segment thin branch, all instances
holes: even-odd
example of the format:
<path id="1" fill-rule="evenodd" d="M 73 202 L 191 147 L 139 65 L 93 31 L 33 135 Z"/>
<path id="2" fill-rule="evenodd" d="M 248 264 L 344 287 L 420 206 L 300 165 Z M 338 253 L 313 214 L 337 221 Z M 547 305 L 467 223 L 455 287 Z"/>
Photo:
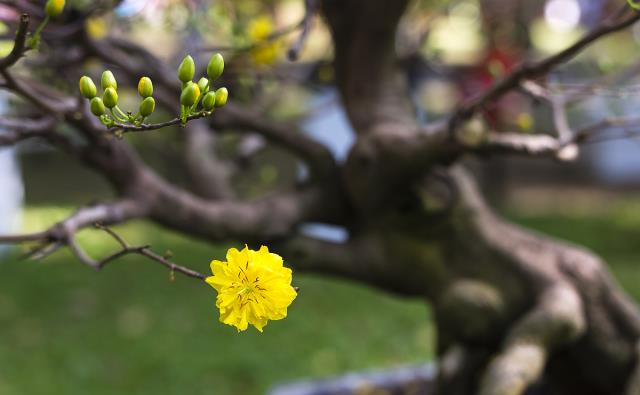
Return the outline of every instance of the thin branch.
<path id="1" fill-rule="evenodd" d="M 0 74 L 4 79 L 4 85 L 0 86 L 15 93 L 29 101 L 47 113 L 56 114 L 64 114 L 76 110 L 75 101 L 68 97 L 48 91 L 47 93 L 55 94 L 56 98 L 43 94 L 42 90 L 34 86 L 28 81 L 17 78 L 10 73 L 8 69 L 0 69 Z"/>
<path id="2" fill-rule="evenodd" d="M 292 45 L 288 51 L 287 56 L 290 61 L 295 61 L 298 59 L 300 51 L 301 51 L 308 35 L 311 27 L 311 23 L 318 6 L 318 0 L 305 0 L 305 14 L 302 21 L 300 23 L 302 30 L 298 38 Z"/>
<path id="3" fill-rule="evenodd" d="M 488 133 L 485 143 L 473 149 L 477 153 L 504 153 L 521 154 L 529 156 L 535 156 L 554 157 L 561 160 L 574 160 L 577 156 L 577 145 L 605 141 L 610 139 L 597 139 L 611 128 L 626 128 L 636 125 L 640 127 L 640 117 L 622 117 L 618 118 L 608 118 L 577 130 L 566 140 L 543 134 L 529 135 L 518 133 Z M 625 130 L 622 136 L 617 138 L 627 138 L 634 135 L 633 131 Z"/>
<path id="4" fill-rule="evenodd" d="M 529 156 L 545 156 L 554 155 L 562 147 L 558 139 L 549 135 L 528 135 L 517 133 L 489 133 L 484 144 L 476 150 L 483 153 L 512 153 L 523 154 Z"/>
<path id="5" fill-rule="evenodd" d="M 16 36 L 14 41 L 14 45 L 10 53 L 5 57 L 0 60 L 0 69 L 5 69 L 13 65 L 23 56 L 27 49 L 25 45 L 30 19 L 29 14 L 22 14 L 20 17 L 20 21 L 17 29 Z"/>
<path id="6" fill-rule="evenodd" d="M 155 130 L 170 126 L 179 125 L 184 124 L 180 118 L 176 118 L 169 121 L 153 124 L 130 125 L 130 124 L 115 123 L 115 126 L 108 129 L 110 132 L 121 131 L 124 133 L 135 132 L 141 132 Z M 209 116 L 213 114 L 213 112 L 202 111 L 186 118 L 186 122 L 202 118 Z"/>
<path id="7" fill-rule="evenodd" d="M 57 241 L 52 243 L 44 243 L 23 256 L 22 258 L 25 259 L 41 260 L 57 251 L 66 244 L 60 241 Z"/>
<path id="8" fill-rule="evenodd" d="M 130 246 L 123 238 L 110 228 L 97 224 L 96 225 L 97 228 L 103 230 L 113 238 L 121 245 L 122 249 L 94 263 L 97 269 L 101 269 L 109 263 L 129 254 L 137 254 L 145 257 L 166 267 L 172 271 L 170 272 L 178 272 L 192 278 L 203 280 L 207 277 L 205 275 L 187 267 L 171 262 L 167 258 L 157 254 L 150 250 L 149 246 Z"/>

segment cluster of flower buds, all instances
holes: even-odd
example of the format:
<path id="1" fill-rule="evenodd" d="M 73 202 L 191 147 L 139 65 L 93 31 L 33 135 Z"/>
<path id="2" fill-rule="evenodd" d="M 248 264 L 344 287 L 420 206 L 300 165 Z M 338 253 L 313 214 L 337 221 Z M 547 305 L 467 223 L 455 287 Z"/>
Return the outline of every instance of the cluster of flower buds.
<path id="1" fill-rule="evenodd" d="M 153 84 L 149 77 L 141 77 L 138 84 L 138 92 L 142 99 L 138 111 L 135 115 L 130 112 L 124 112 L 118 106 L 117 82 L 112 72 L 108 70 L 103 72 L 101 77 L 102 97 L 97 97 L 97 90 L 96 86 L 91 78 L 87 76 L 80 77 L 79 86 L 81 94 L 90 101 L 90 107 L 91 111 L 105 126 L 112 127 L 117 123 L 130 124 L 137 126 L 141 125 L 147 117 L 151 115 L 155 109 L 155 101 L 152 96 L 153 92 Z M 106 114 L 108 109 L 110 114 Z"/>
<path id="2" fill-rule="evenodd" d="M 178 69 L 178 77 L 182 83 L 182 91 L 180 96 L 181 108 L 181 119 L 184 124 L 188 117 L 202 112 L 211 113 L 217 107 L 221 107 L 226 104 L 228 97 L 228 90 L 223 87 L 216 90 L 213 88 L 212 83 L 221 76 L 224 70 L 224 60 L 221 54 L 217 53 L 210 58 L 207 68 L 207 77 L 200 78 L 197 83 L 193 81 L 195 73 L 195 63 L 192 57 L 188 55 L 183 59 Z M 200 103 L 202 110 L 197 110 Z"/>
<path id="3" fill-rule="evenodd" d="M 155 101 L 153 97 L 153 84 L 149 77 L 141 77 L 138 84 L 138 92 L 142 99 L 137 113 L 125 112 L 118 107 L 117 81 L 111 71 L 105 70 L 101 76 L 102 97 L 97 96 L 97 87 L 89 76 L 82 76 L 79 81 L 79 88 L 82 95 L 90 101 L 91 112 L 107 127 L 113 127 L 119 124 L 142 125 L 145 119 L 155 111 Z M 178 77 L 182 83 L 182 89 L 180 97 L 181 107 L 180 120 L 184 125 L 191 116 L 205 116 L 210 114 L 217 108 L 225 105 L 228 98 L 228 90 L 222 87 L 217 90 L 213 89 L 212 82 L 219 78 L 224 70 L 224 60 L 221 54 L 214 54 L 209 61 L 207 68 L 207 76 L 199 79 L 197 83 L 193 81 L 195 73 L 195 62 L 191 56 L 185 56 L 178 69 Z"/>

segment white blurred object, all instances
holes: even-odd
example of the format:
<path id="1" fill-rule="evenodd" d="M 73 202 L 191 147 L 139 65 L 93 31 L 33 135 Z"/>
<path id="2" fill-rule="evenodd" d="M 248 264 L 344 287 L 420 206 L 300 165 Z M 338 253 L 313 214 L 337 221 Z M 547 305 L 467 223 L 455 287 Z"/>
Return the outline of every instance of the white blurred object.
<path id="1" fill-rule="evenodd" d="M 581 14 L 581 9 L 578 0 L 550 0 L 546 3 L 544 12 L 546 21 L 553 30 L 560 31 L 569 31 L 577 27 L 580 22 Z"/>
<path id="2" fill-rule="evenodd" d="M 15 231 L 18 226 L 24 193 L 16 156 L 15 149 L 11 148 L 0 149 L 0 234 L 7 234 Z M 0 246 L 0 253 L 7 248 L 5 246 Z"/>
<path id="3" fill-rule="evenodd" d="M 315 140 L 327 146 L 339 163 L 343 163 L 355 141 L 354 132 L 338 97 L 338 92 L 333 89 L 328 89 L 314 97 L 309 104 L 309 109 L 320 108 L 318 112 L 312 114 L 303 124 L 303 130 Z"/>
<path id="4" fill-rule="evenodd" d="M 11 147 L 0 148 L 0 234 L 7 234 L 13 232 L 18 228 L 23 200 L 24 194 L 24 190 L 19 169 L 16 152 L 15 148 Z M 0 114 L 5 112 L 7 106 L 6 95 L 0 95 Z M 0 245 L 0 254 L 8 247 Z M 0 133 L 4 133 L 1 129 Z"/>
<path id="5" fill-rule="evenodd" d="M 338 92 L 333 89 L 329 89 L 315 96 L 308 104 L 310 109 L 321 109 L 313 114 L 303 123 L 303 129 L 308 136 L 326 146 L 331 152 L 338 163 L 344 163 L 355 140 L 354 133 L 346 114 L 338 99 Z M 350 233 L 344 227 L 321 223 L 306 223 L 301 225 L 300 230 L 302 234 L 329 242 L 340 243 L 347 242 Z M 308 170 L 301 166 L 299 170 L 299 176 L 301 180 L 308 176 Z"/>

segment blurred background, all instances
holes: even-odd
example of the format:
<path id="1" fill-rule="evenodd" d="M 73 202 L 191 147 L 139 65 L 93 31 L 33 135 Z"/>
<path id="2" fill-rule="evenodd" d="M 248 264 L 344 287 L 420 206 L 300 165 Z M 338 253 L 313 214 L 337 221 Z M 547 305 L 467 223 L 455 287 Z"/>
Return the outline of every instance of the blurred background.
<path id="1" fill-rule="evenodd" d="M 325 378 L 353 371 L 388 368 L 429 361 L 434 352 L 434 330 L 427 305 L 417 300 L 405 300 L 333 279 L 298 274 L 293 280 L 301 290 L 286 320 L 269 323 L 263 335 L 251 330 L 240 334 L 218 322 L 214 292 L 187 279 L 170 275 L 145 261 L 129 256 L 98 274 L 79 264 L 64 250 L 40 263 L 20 260 L 21 249 L 0 247 L 0 394 L 260 394 L 278 384 L 305 378 Z M 203 64 L 213 51 L 221 51 L 227 60 L 226 81 L 234 100 L 254 102 L 277 119 L 296 119 L 310 135 L 330 146 L 337 159 L 343 161 L 354 138 L 333 86 L 331 36 L 319 17 L 313 20 L 312 29 L 297 62 L 287 60 L 286 51 L 298 36 L 305 5 L 300 0 L 220 0 L 216 1 L 124 0 L 111 10 L 107 3 L 87 24 L 86 29 L 96 40 L 107 36 L 131 38 L 175 67 L 188 52 Z M 486 88 L 523 60 L 540 58 L 563 49 L 624 4 L 625 0 L 484 0 L 430 1 L 414 1 L 399 31 L 397 46 L 420 118 L 426 123 L 443 117 L 466 98 Z M 640 301 L 640 242 L 640 144 L 632 133 L 613 127 L 585 146 L 577 163 L 561 164 L 549 160 L 512 158 L 468 160 L 468 165 L 478 173 L 496 209 L 518 223 L 588 246 L 607 260 L 615 276 L 632 296 Z M 12 148 L 0 148 L 0 233 L 39 231 L 68 215 L 77 206 L 113 195 L 103 179 L 45 145 L 31 142 Z M 633 116 L 640 107 L 640 24 L 602 40 L 550 75 L 546 83 L 553 95 L 568 97 L 581 90 L 586 98 L 568 108 L 570 126 L 577 129 L 610 117 Z M 246 198 L 257 196 L 276 184 L 305 176 L 305 169 L 266 145 L 258 136 L 222 135 L 218 151 L 246 168 L 248 176 L 233 181 Z M 158 251 L 170 250 L 177 261 L 206 272 L 210 259 L 221 258 L 229 245 L 210 245 L 141 222 L 136 222 L 117 228 L 133 244 L 150 244 Z M 499 130 L 527 133 L 554 133 L 549 108 L 519 95 L 508 95 L 477 120 Z M 180 129 L 136 135 L 129 139 L 147 161 L 178 184 L 185 174 L 174 159 L 181 153 Z M 81 74 L 97 75 L 103 67 L 96 62 L 82 60 L 61 70 L 39 66 L 39 77 L 76 81 Z M 95 257 L 113 250 L 116 245 L 99 233 L 84 230 L 79 239 Z M 345 236 L 342 230 L 312 225 L 308 230 L 335 240 Z M 66 0 L 70 10 L 93 6 L 89 0 Z M 10 96 L 0 96 L 0 112 L 9 112 L 14 104 Z M 0 45 L 4 53 L 11 49 L 11 40 Z M 73 59 L 73 52 L 58 55 Z M 170 116 L 159 112 L 155 120 Z M 136 96 L 132 85 L 129 100 Z"/>

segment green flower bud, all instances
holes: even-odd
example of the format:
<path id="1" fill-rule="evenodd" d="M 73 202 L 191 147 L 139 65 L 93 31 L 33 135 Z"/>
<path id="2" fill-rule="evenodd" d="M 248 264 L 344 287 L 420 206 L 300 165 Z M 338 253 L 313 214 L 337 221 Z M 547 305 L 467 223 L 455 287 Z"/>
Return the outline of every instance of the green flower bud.
<path id="1" fill-rule="evenodd" d="M 103 90 L 105 90 L 110 87 L 114 89 L 115 90 L 117 90 L 117 82 L 113 74 L 110 70 L 106 70 L 102 73 L 101 80 L 101 86 Z"/>
<path id="2" fill-rule="evenodd" d="M 151 79 L 148 77 L 143 77 L 139 79 L 138 88 L 138 92 L 142 98 L 147 98 L 153 95 L 153 85 Z"/>
<path id="3" fill-rule="evenodd" d="M 94 97 L 91 101 L 90 104 L 90 108 L 92 113 L 96 116 L 101 116 L 105 114 L 105 106 L 102 100 L 98 97 Z"/>
<path id="4" fill-rule="evenodd" d="M 216 94 L 214 91 L 211 91 L 206 94 L 205 95 L 202 100 L 202 107 L 207 111 L 211 111 L 215 108 Z"/>
<path id="5" fill-rule="evenodd" d="M 65 5 L 65 0 L 48 0 L 45 6 L 45 12 L 47 16 L 51 17 L 55 17 L 59 15 L 63 10 Z"/>
<path id="6" fill-rule="evenodd" d="M 198 86 L 200 90 L 201 93 L 206 91 L 207 87 L 209 83 L 208 79 L 204 77 L 202 77 L 198 82 Z"/>
<path id="7" fill-rule="evenodd" d="M 153 97 L 146 97 L 141 103 L 139 109 L 140 114 L 144 117 L 147 117 L 153 113 L 155 109 L 155 101 Z"/>
<path id="8" fill-rule="evenodd" d="M 220 77 L 223 72 L 224 68 L 224 60 L 221 54 L 217 53 L 210 58 L 207 68 L 207 74 L 212 82 L 213 81 Z"/>
<path id="9" fill-rule="evenodd" d="M 221 87 L 223 88 L 220 88 L 216 91 L 215 104 L 216 107 L 220 107 L 224 106 L 227 102 L 228 96 L 228 91 L 225 87 Z"/>
<path id="10" fill-rule="evenodd" d="M 189 107 L 196 103 L 200 95 L 200 90 L 197 84 L 189 81 L 183 90 L 180 99 L 182 105 Z"/>
<path id="11" fill-rule="evenodd" d="M 104 104 L 106 107 L 111 109 L 115 107 L 118 103 L 118 95 L 115 89 L 111 87 L 108 87 L 105 91 L 103 95 L 103 100 Z"/>
<path id="12" fill-rule="evenodd" d="M 180 65 L 178 69 L 178 77 L 183 83 L 187 83 L 193 79 L 195 72 L 195 64 L 193 58 L 188 54 L 183 60 Z"/>
<path id="13" fill-rule="evenodd" d="M 82 76 L 79 81 L 79 88 L 81 93 L 85 98 L 90 99 L 94 98 L 97 93 L 97 89 L 94 83 L 90 77 L 86 76 Z"/>

